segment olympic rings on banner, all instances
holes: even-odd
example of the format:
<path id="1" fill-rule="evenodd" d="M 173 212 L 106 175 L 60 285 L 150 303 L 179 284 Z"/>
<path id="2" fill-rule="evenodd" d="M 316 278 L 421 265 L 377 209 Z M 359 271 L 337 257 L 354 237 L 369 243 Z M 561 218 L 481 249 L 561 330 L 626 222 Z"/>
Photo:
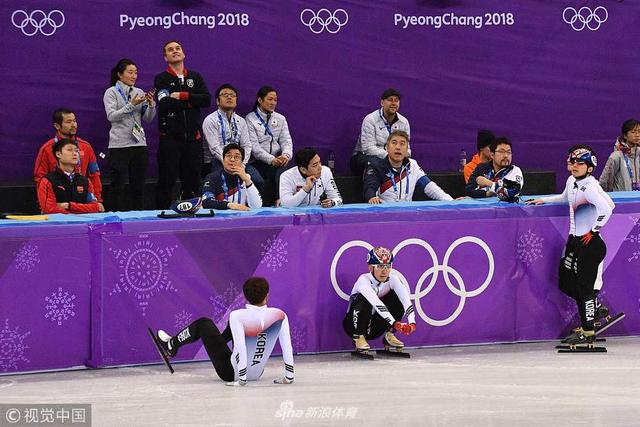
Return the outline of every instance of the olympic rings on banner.
<path id="1" fill-rule="evenodd" d="M 319 34 L 325 31 L 331 34 L 337 33 L 343 26 L 347 24 L 349 18 L 347 12 L 343 9 L 337 9 L 332 12 L 326 8 L 322 8 L 317 13 L 311 9 L 304 9 L 300 15 L 300 21 L 306 26 L 315 34 Z"/>
<path id="2" fill-rule="evenodd" d="M 11 20 L 14 26 L 22 31 L 25 36 L 34 36 L 39 32 L 45 36 L 50 36 L 54 34 L 57 29 L 64 25 L 65 21 L 65 17 L 61 10 L 51 10 L 48 14 L 41 10 L 34 10 L 29 14 L 23 10 L 15 10 L 11 16 Z"/>
<path id="3" fill-rule="evenodd" d="M 437 254 L 430 244 L 423 240 L 415 238 L 406 239 L 398 244 L 392 251 L 395 257 L 405 247 L 415 245 L 424 248 L 430 256 L 432 265 L 422 273 L 416 284 L 414 292 L 409 295 L 415 302 L 415 308 L 420 317 L 427 323 L 433 326 L 445 326 L 453 322 L 462 312 L 467 298 L 475 297 L 483 292 L 489 285 L 493 277 L 495 269 L 495 263 L 492 251 L 484 241 L 474 236 L 464 236 L 454 241 L 449 247 L 445 253 L 442 264 L 439 263 Z M 472 243 L 478 245 L 486 254 L 489 266 L 486 278 L 476 290 L 468 291 L 465 287 L 464 280 L 458 271 L 449 265 L 450 258 L 454 250 L 459 246 L 466 243 Z M 433 290 L 439 277 L 439 272 L 442 272 L 445 284 L 451 293 L 460 298 L 460 302 L 452 314 L 444 319 L 434 319 L 425 312 L 420 301 Z M 368 251 L 374 247 L 370 243 L 360 240 L 353 240 L 342 245 L 335 254 L 330 267 L 330 279 L 333 287 L 338 296 L 348 302 L 350 296 L 342 290 L 338 284 L 336 275 L 337 265 L 344 252 L 353 247 L 362 247 Z M 407 288 L 411 289 L 404 275 L 398 270 L 394 268 L 392 274 L 396 275 Z M 430 276 L 429 282 L 423 290 L 423 285 Z M 455 280 L 457 287 L 452 283 L 451 276 Z"/>
<path id="4" fill-rule="evenodd" d="M 564 22 L 570 25 L 576 31 L 581 31 L 587 28 L 592 31 L 598 30 L 604 22 L 606 22 L 608 18 L 608 12 L 606 8 L 602 6 L 599 6 L 592 10 L 589 7 L 585 6 L 577 10 L 572 7 L 565 8 L 562 15 Z"/>

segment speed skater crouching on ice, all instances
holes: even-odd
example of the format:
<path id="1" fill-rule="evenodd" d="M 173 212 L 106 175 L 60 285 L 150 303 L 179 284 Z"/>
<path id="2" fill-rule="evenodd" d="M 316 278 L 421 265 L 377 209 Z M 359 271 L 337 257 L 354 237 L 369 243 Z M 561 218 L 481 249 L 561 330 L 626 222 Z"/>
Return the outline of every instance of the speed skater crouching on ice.
<path id="1" fill-rule="evenodd" d="M 406 335 L 413 333 L 416 329 L 414 308 L 410 300 L 409 290 L 395 275 L 391 275 L 392 265 L 394 257 L 389 249 L 382 247 L 375 247 L 369 251 L 367 258 L 369 273 L 363 274 L 358 278 L 351 292 L 348 309 L 343 322 L 343 327 L 348 336 L 353 339 L 356 354 L 367 354 L 370 347 L 367 341 L 383 336 L 383 344 L 386 351 L 394 350 L 400 352 L 405 344 L 394 335 L 394 331 L 398 331 Z M 404 315 L 408 320 L 407 324 L 402 322 Z"/>
<path id="2" fill-rule="evenodd" d="M 559 195 L 530 200 L 526 203 L 539 205 L 544 203 L 565 202 L 569 204 L 570 218 L 570 230 L 564 253 L 559 265 L 559 286 L 561 291 L 576 301 L 581 323 L 573 332 L 562 341 L 575 351 L 577 345 L 586 345 L 586 350 L 593 350 L 596 332 L 595 326 L 604 319 L 612 320 L 606 307 L 600 303 L 598 295 L 602 287 L 602 277 L 603 263 L 606 253 L 606 245 L 599 233 L 611 216 L 615 205 L 609 196 L 604 192 L 599 183 L 591 174 L 597 165 L 597 159 L 593 150 L 588 146 L 580 144 L 570 148 L 566 166 L 570 174 L 564 192 Z M 622 316 L 616 316 L 618 321 Z"/>
<path id="3" fill-rule="evenodd" d="M 172 369 L 168 359 L 175 357 L 182 346 L 201 340 L 218 376 L 229 385 L 246 385 L 247 381 L 258 380 L 262 375 L 267 362 L 273 350 L 275 343 L 279 340 L 284 362 L 284 376 L 273 381 L 278 384 L 291 384 L 294 380 L 294 365 L 288 318 L 282 310 L 266 306 L 270 287 L 267 280 L 261 277 L 251 277 L 243 284 L 243 293 L 248 303 L 245 308 L 232 311 L 229 318 L 229 322 L 222 334 L 211 319 L 204 317 L 193 322 L 173 336 L 160 329 L 154 336 L 154 340 L 171 371 Z M 233 339 L 233 350 L 229 349 L 227 343 Z"/>

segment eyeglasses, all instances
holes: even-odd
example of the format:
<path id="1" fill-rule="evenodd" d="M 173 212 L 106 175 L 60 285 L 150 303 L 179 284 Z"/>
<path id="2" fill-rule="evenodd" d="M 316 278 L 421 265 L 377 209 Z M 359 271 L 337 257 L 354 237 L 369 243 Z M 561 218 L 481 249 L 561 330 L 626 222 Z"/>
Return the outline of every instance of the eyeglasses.
<path id="1" fill-rule="evenodd" d="M 224 158 L 233 161 L 238 160 L 242 160 L 242 156 L 240 155 L 233 155 L 227 154 L 229 155 L 225 155 Z"/>
<path id="2" fill-rule="evenodd" d="M 376 270 L 380 270 L 387 271 L 392 269 L 392 264 L 375 264 L 374 267 Z"/>
<path id="3" fill-rule="evenodd" d="M 510 155 L 512 155 L 512 151 L 510 150 L 496 150 L 495 153 Z"/>
<path id="4" fill-rule="evenodd" d="M 580 159 L 576 158 L 570 158 L 569 160 L 568 158 L 568 163 L 571 164 L 583 165 L 587 163 L 586 162 Z"/>
<path id="5" fill-rule="evenodd" d="M 236 94 L 232 93 L 221 93 L 220 92 L 219 97 L 223 98 L 236 98 L 237 96 Z"/>

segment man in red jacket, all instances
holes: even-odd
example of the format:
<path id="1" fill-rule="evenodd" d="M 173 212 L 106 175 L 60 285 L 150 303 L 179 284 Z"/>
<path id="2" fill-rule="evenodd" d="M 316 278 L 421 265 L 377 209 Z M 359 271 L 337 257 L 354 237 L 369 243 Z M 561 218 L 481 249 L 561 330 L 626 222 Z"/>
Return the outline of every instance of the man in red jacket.
<path id="1" fill-rule="evenodd" d="M 100 173 L 95 154 L 90 143 L 76 136 L 77 130 L 77 123 L 75 113 L 67 108 L 60 108 L 53 112 L 53 125 L 57 132 L 54 137 L 43 144 L 38 153 L 35 164 L 34 171 L 34 181 L 38 190 L 40 181 L 45 175 L 56 170 L 58 162 L 53 152 L 53 145 L 64 138 L 69 139 L 76 145 L 79 151 L 79 156 L 75 167 L 75 171 L 87 177 L 93 186 L 94 194 L 98 201 L 102 202 L 101 191 L 102 193 L 102 187 L 100 179 Z M 40 209 L 45 209 L 42 205 Z"/>
<path id="2" fill-rule="evenodd" d="M 42 213 L 87 213 L 104 212 L 104 206 L 97 201 L 93 193 L 93 187 L 91 182 L 76 170 L 80 155 L 75 141 L 66 138 L 58 140 L 53 146 L 52 153 L 57 160 L 57 168 L 43 177 L 39 182 L 37 190 L 39 203 L 41 207 Z"/>

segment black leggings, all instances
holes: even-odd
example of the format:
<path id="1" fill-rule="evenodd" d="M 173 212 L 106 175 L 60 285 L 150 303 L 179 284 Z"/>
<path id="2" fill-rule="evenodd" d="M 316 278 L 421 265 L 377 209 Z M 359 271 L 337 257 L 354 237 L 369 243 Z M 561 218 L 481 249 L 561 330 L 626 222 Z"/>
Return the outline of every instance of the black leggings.
<path id="1" fill-rule="evenodd" d="M 232 352 L 227 345 L 227 342 L 232 339 L 229 325 L 222 334 L 211 319 L 203 317 L 193 322 L 173 337 L 171 343 L 177 350 L 184 345 L 193 343 L 201 339 L 217 374 L 223 381 L 229 382 L 234 381 L 234 369 L 231 363 L 231 356 Z"/>
<path id="2" fill-rule="evenodd" d="M 597 280 L 600 266 L 606 255 L 606 245 L 599 235 L 597 234 L 585 248 L 578 237 L 571 237 L 567 243 L 564 256 L 561 260 L 559 268 L 559 286 L 561 291 L 576 301 L 581 321 L 582 328 L 586 330 L 593 330 L 596 305 L 594 286 Z"/>
<path id="3" fill-rule="evenodd" d="M 387 321 L 376 312 L 372 313 L 372 306 L 362 294 L 356 294 L 351 296 L 349 308 L 347 313 L 343 321 L 343 327 L 346 333 L 351 337 L 358 335 L 364 335 L 366 339 L 374 339 L 379 337 L 392 327 Z M 401 320 L 404 314 L 404 309 L 402 304 L 394 291 L 390 291 L 389 293 L 380 299 L 388 309 L 391 315 L 396 319 Z"/>

